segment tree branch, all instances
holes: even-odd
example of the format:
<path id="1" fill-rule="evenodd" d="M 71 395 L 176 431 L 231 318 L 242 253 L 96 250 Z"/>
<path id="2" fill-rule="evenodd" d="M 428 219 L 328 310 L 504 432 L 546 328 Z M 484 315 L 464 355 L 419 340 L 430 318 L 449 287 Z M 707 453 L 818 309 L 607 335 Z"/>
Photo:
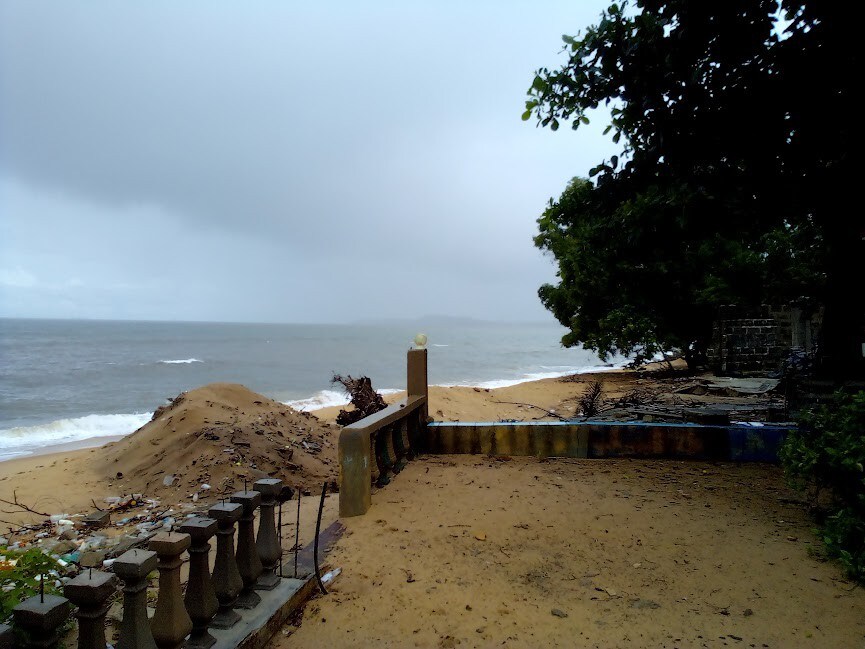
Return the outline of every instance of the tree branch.
<path id="1" fill-rule="evenodd" d="M 13 500 L 11 501 L 0 497 L 0 503 L 1 503 L 18 508 L 12 511 L 6 510 L 0 510 L 4 513 L 10 514 L 17 513 L 30 513 L 49 518 L 51 514 L 41 512 L 26 504 L 19 501 L 17 494 L 17 490 L 13 490 Z"/>

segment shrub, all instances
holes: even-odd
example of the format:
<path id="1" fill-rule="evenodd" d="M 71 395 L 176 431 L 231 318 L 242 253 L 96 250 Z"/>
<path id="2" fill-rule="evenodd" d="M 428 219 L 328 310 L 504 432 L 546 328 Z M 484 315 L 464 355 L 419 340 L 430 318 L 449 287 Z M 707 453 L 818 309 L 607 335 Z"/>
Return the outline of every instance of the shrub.
<path id="1" fill-rule="evenodd" d="M 63 569 L 57 561 L 38 548 L 32 548 L 23 552 L 0 548 L 0 623 L 8 622 L 11 617 L 13 607 L 22 601 L 39 593 L 39 579 L 42 574 L 45 579 L 44 593 L 62 595 L 61 590 L 55 586 L 55 581 Z"/>
<path id="2" fill-rule="evenodd" d="M 790 432 L 779 453 L 788 481 L 797 489 L 809 492 L 816 508 L 822 493 L 830 498 L 823 522 L 822 537 L 829 555 L 838 559 L 852 578 L 865 583 L 865 468 L 865 391 L 851 395 L 837 394 L 833 404 L 803 415 L 800 419 L 798 430 Z"/>

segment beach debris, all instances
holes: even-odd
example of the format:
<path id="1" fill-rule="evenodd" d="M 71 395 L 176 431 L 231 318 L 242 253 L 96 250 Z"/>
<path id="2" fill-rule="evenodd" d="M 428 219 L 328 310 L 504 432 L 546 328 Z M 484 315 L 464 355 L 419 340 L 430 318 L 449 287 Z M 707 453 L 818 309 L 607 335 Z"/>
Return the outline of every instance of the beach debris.
<path id="1" fill-rule="evenodd" d="M 354 410 L 340 410 L 336 420 L 337 424 L 344 426 L 348 425 L 386 408 L 387 405 L 382 396 L 373 389 L 371 379 L 365 376 L 355 378 L 349 375 L 342 376 L 338 374 L 334 374 L 331 381 L 332 384 L 340 383 L 350 398 L 350 403 L 354 406 Z"/>
<path id="2" fill-rule="evenodd" d="M 170 474 L 165 476 L 164 477 L 162 482 L 164 486 L 169 487 L 174 485 L 176 478 L 177 480 L 176 476 Z"/>
<path id="3" fill-rule="evenodd" d="M 578 403 L 580 410 L 580 414 L 585 417 L 591 417 L 597 414 L 601 410 L 603 391 L 603 382 L 596 380 L 590 383 L 587 389 L 579 398 Z"/>
<path id="4" fill-rule="evenodd" d="M 105 527 L 110 524 L 110 512 L 102 510 L 102 511 L 93 512 L 87 515 L 83 519 L 83 523 L 88 527 L 92 529 L 100 529 Z"/>
<path id="5" fill-rule="evenodd" d="M 334 581 L 342 572 L 342 568 L 336 568 L 324 574 L 321 578 L 322 583 L 328 585 Z M 410 581 L 414 581 L 413 577 Z"/>
<path id="6" fill-rule="evenodd" d="M 474 538 L 480 541 L 485 541 L 487 540 L 487 536 L 485 532 L 479 531 L 474 534 Z"/>
<path id="7" fill-rule="evenodd" d="M 568 617 L 568 613 L 567 613 L 562 610 L 557 608 L 553 608 L 550 613 L 554 616 L 561 618 L 566 618 Z"/>
<path id="8" fill-rule="evenodd" d="M 631 604 L 631 608 L 640 609 L 657 609 L 661 607 L 658 603 L 652 600 L 643 599 L 639 599 L 632 600 Z"/>

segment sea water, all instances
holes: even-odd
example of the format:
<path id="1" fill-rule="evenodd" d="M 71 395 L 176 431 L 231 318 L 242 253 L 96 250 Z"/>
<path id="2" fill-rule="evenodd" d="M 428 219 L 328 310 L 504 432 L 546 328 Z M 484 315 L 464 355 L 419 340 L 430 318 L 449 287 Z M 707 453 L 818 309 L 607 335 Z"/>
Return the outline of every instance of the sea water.
<path id="1" fill-rule="evenodd" d="M 339 325 L 202 323 L 0 319 L 0 460 L 30 454 L 36 449 L 85 439 L 129 434 L 148 421 L 155 409 L 181 392 L 214 382 L 235 382 L 296 408 L 308 410 L 347 403 L 346 395 L 330 382 L 333 373 L 370 376 L 379 392 L 405 389 L 405 354 L 417 332 L 428 334 L 429 380 L 432 385 L 465 385 L 495 388 L 538 379 L 594 370 L 606 366 L 592 353 L 579 348 L 562 349 L 560 340 L 565 330 L 555 323 L 511 324 L 468 321 L 443 321 Z M 609 362 L 619 366 L 623 359 L 615 358 Z"/>

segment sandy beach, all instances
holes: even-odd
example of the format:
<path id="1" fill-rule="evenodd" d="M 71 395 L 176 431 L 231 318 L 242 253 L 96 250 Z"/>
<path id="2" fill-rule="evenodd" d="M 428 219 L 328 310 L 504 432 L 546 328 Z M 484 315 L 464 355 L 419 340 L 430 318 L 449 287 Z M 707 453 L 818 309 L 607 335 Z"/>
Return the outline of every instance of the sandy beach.
<path id="1" fill-rule="evenodd" d="M 297 619 L 278 634 L 275 647 L 361 646 L 480 647 L 496 646 L 675 647 L 790 647 L 865 646 L 864 593 L 844 579 L 835 563 L 820 561 L 820 546 L 799 497 L 785 486 L 779 467 L 668 461 L 493 459 L 480 456 L 425 456 L 412 463 L 387 487 L 374 491 L 372 508 L 366 516 L 344 520 L 347 530 L 327 560 L 344 571 L 329 595 L 311 600 Z M 107 497 L 139 492 L 181 511 L 242 487 L 243 481 L 272 474 L 303 491 L 301 543 L 309 542 L 321 483 L 337 479 L 335 408 L 302 414 L 235 384 L 214 384 L 183 394 L 135 434 L 104 446 L 0 462 L 0 498 L 21 501 L 44 513 L 88 512 Z M 504 388 L 431 387 L 430 414 L 439 421 L 544 420 L 575 416 L 580 396 L 593 380 L 602 380 L 607 404 L 635 392 L 688 405 L 690 396 L 672 390 L 681 384 L 646 373 L 616 371 L 524 383 Z M 40 520 L 4 505 L 5 526 Z M 336 519 L 337 494 L 328 498 L 324 524 Z M 293 523 L 284 528 L 287 548 L 293 543 Z"/>
<path id="2" fill-rule="evenodd" d="M 372 509 L 364 516 L 343 520 L 348 530 L 329 559 L 344 572 L 329 594 L 308 603 L 299 626 L 286 629 L 276 647 L 601 647 L 865 647 L 865 592 L 843 579 L 836 565 L 814 558 L 821 545 L 794 494 L 785 487 L 778 467 L 676 461 L 491 459 L 471 456 L 429 456 L 413 463 L 388 486 L 374 493 Z"/>
<path id="3" fill-rule="evenodd" d="M 105 497 L 136 493 L 186 503 L 196 491 L 206 498 L 199 488 L 201 484 L 211 484 L 215 494 L 233 491 L 246 479 L 250 481 L 275 472 L 292 486 L 320 488 L 321 480 L 337 480 L 336 449 L 338 429 L 333 423 L 341 407 L 327 408 L 303 414 L 235 384 L 213 384 L 187 393 L 177 408 L 160 414 L 135 434 L 100 447 L 70 450 L 58 448 L 53 452 L 0 462 L 0 498 L 13 499 L 13 493 L 33 508 L 49 513 L 88 511 Z M 631 372 L 609 372 L 596 375 L 579 375 L 576 380 L 546 379 L 493 390 L 469 387 L 430 387 L 430 415 L 440 421 L 528 420 L 553 418 L 546 411 L 556 411 L 563 416 L 573 416 L 577 399 L 586 384 L 596 376 L 603 380 L 608 397 L 615 398 L 644 381 Z M 40 518 L 26 513 L 0 513 L 0 519 L 11 523 L 34 522 Z M 177 482 L 167 487 L 162 482 L 166 475 L 177 475 Z M 389 403 L 404 397 L 404 392 L 385 395 Z"/>

